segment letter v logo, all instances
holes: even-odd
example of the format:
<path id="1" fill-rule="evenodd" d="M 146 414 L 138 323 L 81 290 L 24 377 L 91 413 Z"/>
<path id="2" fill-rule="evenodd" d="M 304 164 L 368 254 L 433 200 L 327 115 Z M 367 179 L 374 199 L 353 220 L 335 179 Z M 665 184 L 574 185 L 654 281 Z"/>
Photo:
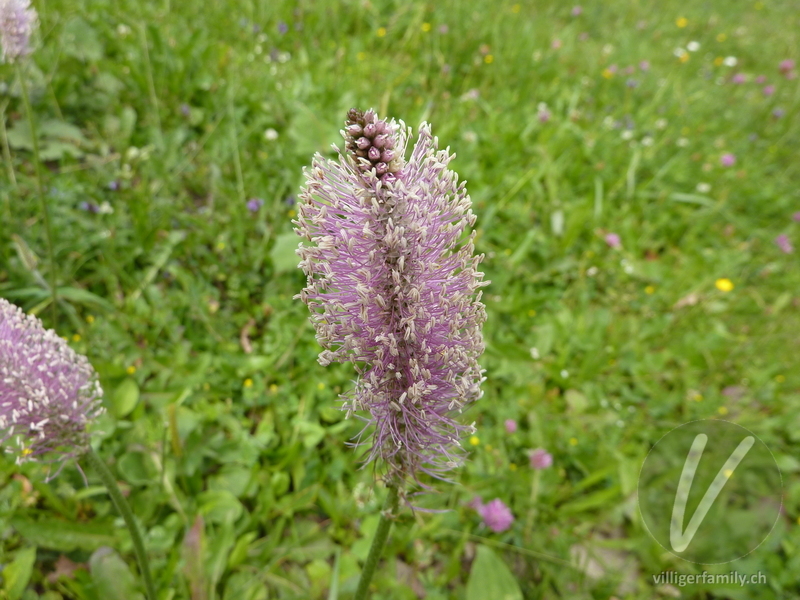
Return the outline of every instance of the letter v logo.
<path id="1" fill-rule="evenodd" d="M 683 552 L 688 547 L 705 517 L 727 481 L 755 443 L 755 439 L 752 435 L 744 438 L 730 456 L 717 474 L 698 505 L 685 530 L 683 530 L 684 516 L 688 499 L 697 468 L 708 440 L 707 434 L 700 433 L 695 437 L 684 465 L 675 498 L 670 526 L 670 544 L 675 552 Z"/>

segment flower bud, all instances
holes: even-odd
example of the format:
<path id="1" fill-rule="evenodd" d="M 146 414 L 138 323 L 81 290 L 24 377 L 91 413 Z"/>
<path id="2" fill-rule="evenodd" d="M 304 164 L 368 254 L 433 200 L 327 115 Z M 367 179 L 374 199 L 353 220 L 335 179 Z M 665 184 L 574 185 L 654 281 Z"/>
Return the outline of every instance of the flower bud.
<path id="1" fill-rule="evenodd" d="M 386 163 L 380 162 L 375 165 L 375 167 L 376 171 L 379 176 L 384 174 L 388 172 L 388 167 Z"/>
<path id="2" fill-rule="evenodd" d="M 371 145 L 371 144 L 370 140 L 365 137 L 360 137 L 356 142 L 358 149 L 363 150 L 364 150 L 368 149 Z"/>
<path id="3" fill-rule="evenodd" d="M 369 138 L 374 138 L 377 133 L 377 126 L 373 123 L 368 123 L 364 128 L 364 135 Z"/>
<path id="4" fill-rule="evenodd" d="M 390 163 L 394 158 L 395 154 L 393 150 L 384 150 L 380 155 L 381 162 L 382 161 L 386 163 Z M 369 157 L 372 158 L 372 156 Z"/>
<path id="5" fill-rule="evenodd" d="M 345 130 L 347 134 L 355 138 L 359 137 L 364 132 L 361 126 L 357 124 L 352 124 L 347 126 Z"/>
<path id="6" fill-rule="evenodd" d="M 379 134 L 373 139 L 373 144 L 376 148 L 381 149 L 385 147 L 388 137 L 384 134 Z"/>
<path id="7" fill-rule="evenodd" d="M 381 153 L 379 149 L 373 146 L 373 147 L 369 148 L 368 155 L 369 159 L 374 162 L 379 160 L 381 157 Z"/>

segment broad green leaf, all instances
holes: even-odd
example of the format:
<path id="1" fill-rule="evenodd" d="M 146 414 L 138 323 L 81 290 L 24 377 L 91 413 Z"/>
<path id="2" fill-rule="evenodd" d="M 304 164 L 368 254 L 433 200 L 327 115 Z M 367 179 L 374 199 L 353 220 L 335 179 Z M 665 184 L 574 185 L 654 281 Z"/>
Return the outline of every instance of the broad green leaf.
<path id="1" fill-rule="evenodd" d="M 63 28 L 61 50 L 67 55 L 82 61 L 96 61 L 102 59 L 104 50 L 102 43 L 93 27 L 82 18 L 76 16 L 69 20 Z"/>
<path id="2" fill-rule="evenodd" d="M 147 454 L 143 452 L 128 452 L 120 458 L 117 464 L 117 469 L 122 478 L 129 483 L 133 485 L 146 485 L 152 483 L 157 480 L 158 472 L 152 458 Z"/>
<path id="3" fill-rule="evenodd" d="M 32 546 L 21 549 L 17 552 L 14 560 L 3 569 L 2 573 L 4 581 L 3 588 L 5 590 L 8 600 L 19 600 L 26 588 L 31 578 L 36 557 L 36 547 Z"/>
<path id="4" fill-rule="evenodd" d="M 224 490 L 210 490 L 200 494 L 197 498 L 200 512 L 209 522 L 216 523 L 233 523 L 242 515 L 244 508 L 241 503 L 230 491 Z"/>
<path id="5" fill-rule="evenodd" d="M 130 378 L 125 378 L 115 390 L 111 396 L 111 411 L 116 418 L 123 418 L 132 412 L 138 403 L 140 394 L 138 385 L 134 379 Z"/>
<path id="6" fill-rule="evenodd" d="M 295 233 L 285 233 L 277 236 L 271 252 L 271 256 L 274 268 L 276 273 L 290 272 L 297 269 L 300 259 L 296 253 L 300 240 Z"/>
<path id="7" fill-rule="evenodd" d="M 466 600 L 523 600 L 523 596 L 518 583 L 504 561 L 489 547 L 481 545 L 477 549 L 477 555 L 472 567 L 466 587 Z"/>
<path id="8" fill-rule="evenodd" d="M 36 521 L 23 517 L 15 517 L 10 520 L 11 524 L 23 538 L 41 547 L 64 552 L 69 552 L 78 549 L 92 551 L 104 545 L 112 546 L 117 543 L 117 539 L 110 531 L 108 524 L 78 523 L 53 519 L 44 519 Z"/>
<path id="9" fill-rule="evenodd" d="M 98 597 L 104 600 L 143 600 L 144 596 L 137 590 L 137 581 L 126 562 L 113 550 L 107 547 L 101 547 L 94 552 L 89 562 L 92 578 Z"/>

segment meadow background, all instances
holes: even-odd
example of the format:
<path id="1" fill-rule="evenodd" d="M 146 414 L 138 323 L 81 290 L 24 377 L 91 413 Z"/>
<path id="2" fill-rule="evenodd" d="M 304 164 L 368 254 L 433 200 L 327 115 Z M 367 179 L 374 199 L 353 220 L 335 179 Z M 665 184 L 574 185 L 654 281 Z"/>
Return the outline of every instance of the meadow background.
<path id="1" fill-rule="evenodd" d="M 800 58 L 800 3 L 793 1 L 614 1 L 592 3 L 455 1 L 171 2 L 41 0 L 36 50 L 24 66 L 37 123 L 55 239 L 55 274 L 51 270 L 32 162 L 32 141 L 14 68 L 0 64 L 3 166 L 0 170 L 0 295 L 39 315 L 92 361 L 102 378 L 108 410 L 93 441 L 120 481 L 142 525 L 162 599 L 346 599 L 352 595 L 384 492 L 346 443 L 361 427 L 338 410 L 337 395 L 352 386 L 352 366 L 320 367 L 306 307 L 292 297 L 304 286 L 291 225 L 303 167 L 317 151 L 330 154 L 349 107 L 370 108 L 415 127 L 424 119 L 457 157 L 452 166 L 468 183 L 478 221 L 477 251 L 486 254 L 485 397 L 465 416 L 478 430 L 456 482 L 421 500 L 444 514 L 402 513 L 374 583 L 375 599 L 525 599 L 692 598 L 778 599 L 800 597 L 800 373 L 800 271 L 793 245 L 800 245 L 800 79 L 780 62 Z M 649 447 L 672 427 L 697 418 L 728 418 L 754 431 L 774 452 L 784 476 L 784 511 L 773 533 L 757 552 L 718 571 L 765 572 L 768 584 L 748 587 L 654 585 L 652 575 L 668 568 L 690 574 L 701 568 L 664 552 L 642 526 L 634 497 L 638 473 Z M 46 467 L 0 462 L 0 556 L 3 598 L 112 600 L 138 597 L 130 540 L 93 471 L 69 467 L 48 484 Z M 468 504 L 475 497 L 505 501 L 516 518 L 511 530 L 494 534 Z M 527 453 L 542 447 L 554 456 L 551 468 L 532 470 Z M 53 323 L 48 283 L 54 275 L 59 287 L 58 321 Z"/>

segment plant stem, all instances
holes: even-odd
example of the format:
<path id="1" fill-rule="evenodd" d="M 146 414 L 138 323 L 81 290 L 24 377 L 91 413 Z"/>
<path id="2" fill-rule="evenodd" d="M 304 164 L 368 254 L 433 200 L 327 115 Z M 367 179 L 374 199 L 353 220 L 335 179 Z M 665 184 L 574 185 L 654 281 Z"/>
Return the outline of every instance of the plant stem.
<path id="1" fill-rule="evenodd" d="M 538 498 L 540 486 L 541 471 L 537 469 L 534 471 L 530 497 L 529 504 L 529 509 L 524 530 L 524 541 L 529 544 L 535 517 L 537 512 L 536 505 Z"/>
<path id="2" fill-rule="evenodd" d="M 357 590 L 353 600 L 366 600 L 368 596 L 368 589 L 381 555 L 386 544 L 393 520 L 399 501 L 398 486 L 388 486 L 388 493 L 377 529 L 374 536 L 366 562 L 362 571 Z"/>
<path id="3" fill-rule="evenodd" d="M 52 229 L 49 208 L 45 197 L 37 132 L 33 113 L 21 63 L 17 60 L 16 65 L 23 102 L 27 115 L 31 136 L 34 158 L 34 166 L 36 178 L 37 191 L 42 209 L 48 247 L 48 255 L 50 266 L 50 283 L 52 298 L 53 329 L 57 327 L 58 314 L 57 299 L 57 284 L 56 267 Z"/>
<path id="4" fill-rule="evenodd" d="M 111 471 L 91 447 L 85 455 L 92 466 L 99 475 L 109 494 L 115 507 L 123 518 L 130 532 L 134 550 L 144 584 L 148 600 L 156 600 L 155 587 L 152 579 L 141 533 L 134 519 L 133 512 L 121 492 Z"/>

